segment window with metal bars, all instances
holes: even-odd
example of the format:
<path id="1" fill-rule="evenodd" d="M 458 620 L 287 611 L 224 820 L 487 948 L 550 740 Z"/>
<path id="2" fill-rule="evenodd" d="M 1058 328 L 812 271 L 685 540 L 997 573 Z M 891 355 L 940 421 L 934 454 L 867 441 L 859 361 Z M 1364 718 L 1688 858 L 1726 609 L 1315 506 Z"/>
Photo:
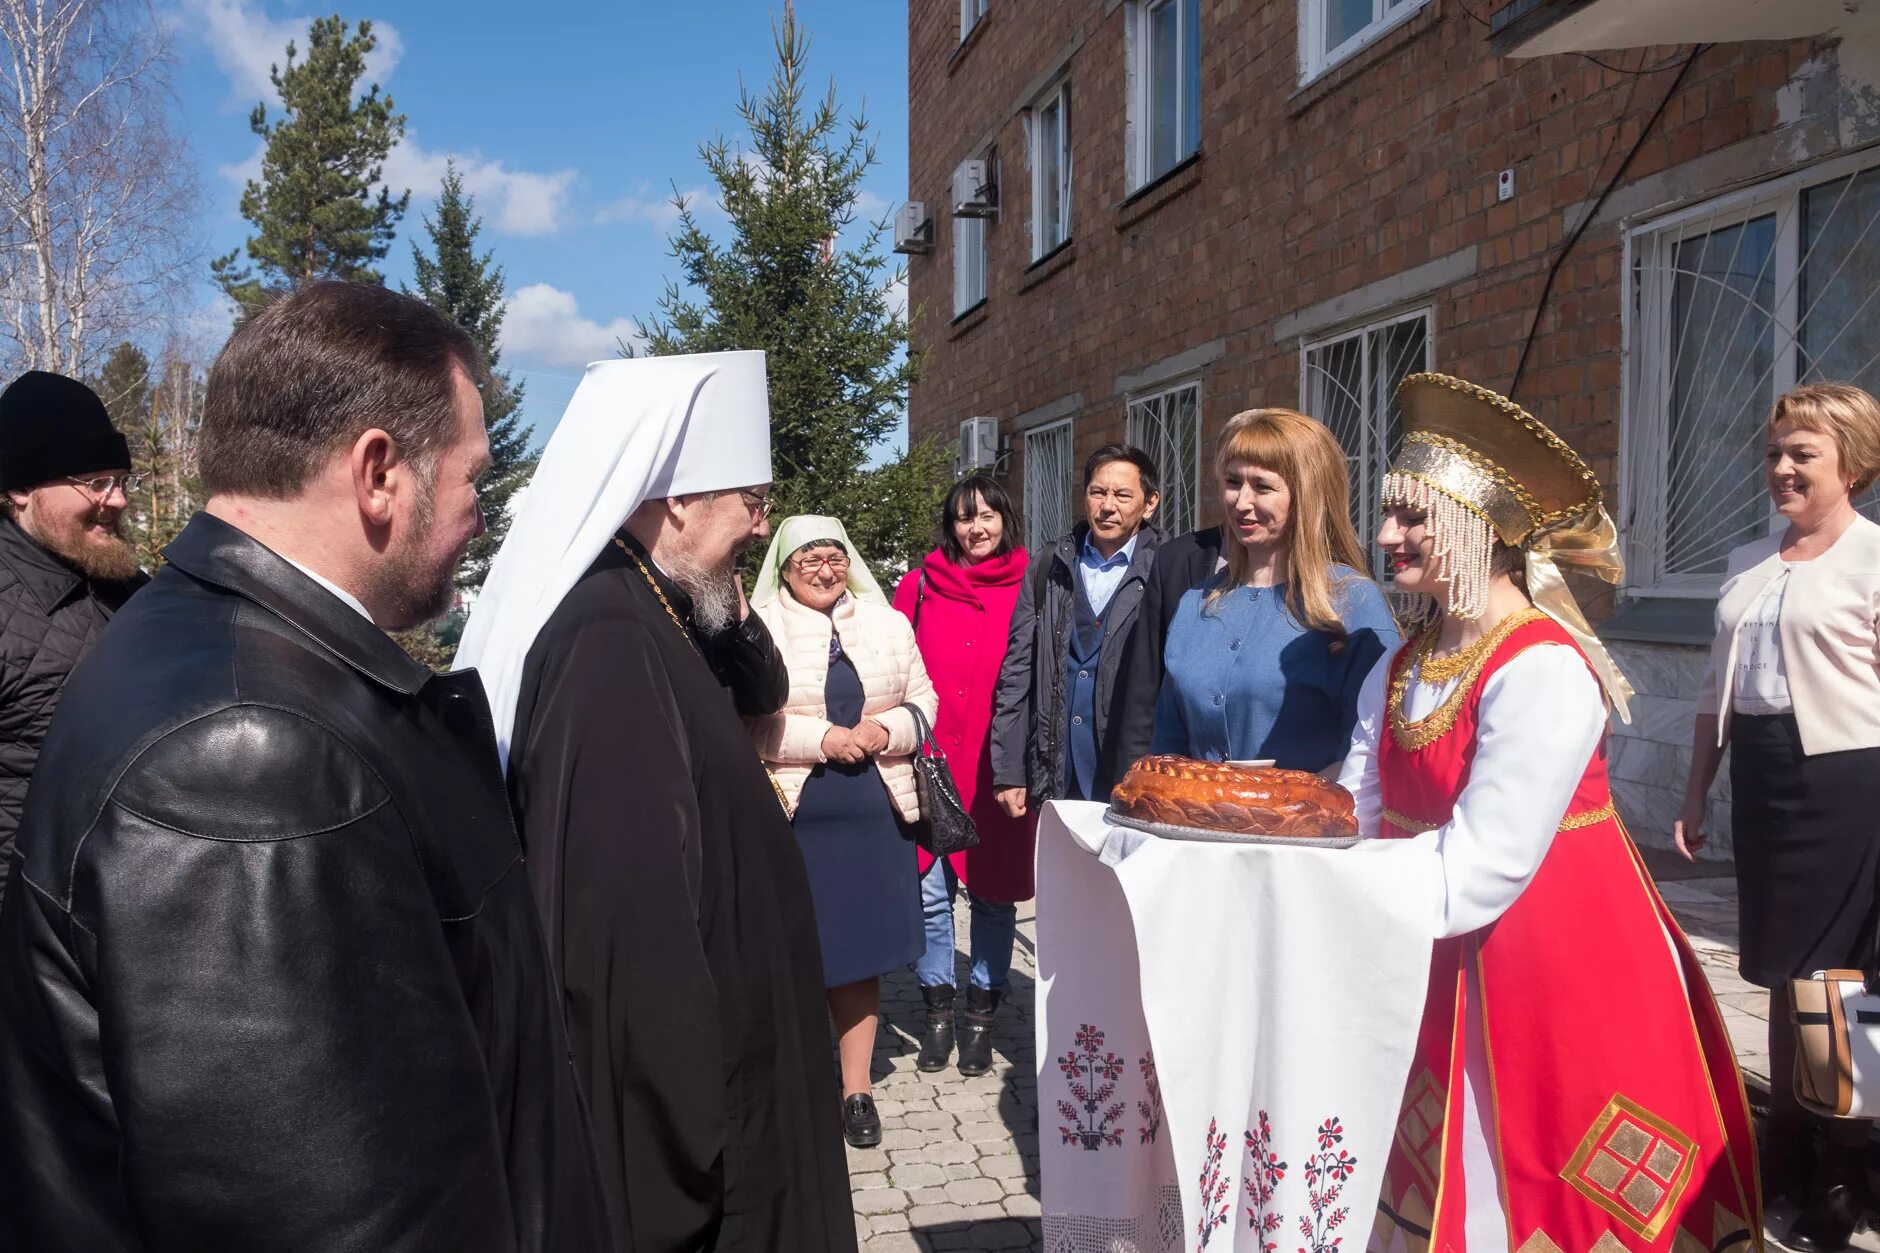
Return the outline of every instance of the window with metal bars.
<path id="1" fill-rule="evenodd" d="M 1147 452 L 1157 467 L 1161 498 L 1153 520 L 1170 537 L 1193 530 L 1198 524 L 1201 483 L 1200 460 L 1200 385 L 1190 382 L 1149 395 L 1132 398 L 1127 409 L 1126 442 Z"/>
<path id="2" fill-rule="evenodd" d="M 1375 577 L 1387 578 L 1382 555 L 1373 544 L 1381 519 L 1379 500 L 1382 479 L 1402 441 L 1402 418 L 1395 394 L 1404 377 L 1432 368 L 1433 352 L 1430 311 L 1424 310 L 1378 322 L 1306 345 L 1302 354 L 1301 394 L 1308 414 L 1327 426 L 1344 450 L 1350 483 L 1351 516 L 1362 549 L 1370 554 Z"/>
<path id="3" fill-rule="evenodd" d="M 1627 344 L 1619 521 L 1626 540 L 1629 590 L 1652 595 L 1714 596 L 1732 549 L 1769 533 L 1778 520 L 1764 488 L 1761 459 L 1766 418 L 1776 397 L 1799 383 L 1833 380 L 1880 391 L 1880 266 L 1880 158 L 1867 154 L 1723 197 L 1638 228 L 1627 237 Z M 1880 518 L 1880 499 L 1871 491 L 1856 503 L 1867 516 Z"/>
<path id="4" fill-rule="evenodd" d="M 1073 432 L 1069 419 L 1024 432 L 1023 491 L 1022 511 L 1026 547 L 1035 559 L 1041 554 L 1048 553 L 1052 544 L 1072 528 Z"/>

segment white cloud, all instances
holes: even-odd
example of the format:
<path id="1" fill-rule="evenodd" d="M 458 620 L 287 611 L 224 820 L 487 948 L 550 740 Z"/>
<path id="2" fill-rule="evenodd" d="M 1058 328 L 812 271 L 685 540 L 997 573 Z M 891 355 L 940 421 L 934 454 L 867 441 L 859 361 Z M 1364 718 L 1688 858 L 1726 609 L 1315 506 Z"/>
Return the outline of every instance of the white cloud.
<path id="1" fill-rule="evenodd" d="M 240 163 L 218 166 L 218 174 L 238 188 L 244 188 L 249 181 L 258 181 L 262 178 L 264 158 L 266 146 L 264 141 L 257 140 L 256 144 L 249 157 Z"/>
<path id="2" fill-rule="evenodd" d="M 595 215 L 595 222 L 602 225 L 619 222 L 642 222 L 662 231 L 669 231 L 677 224 L 680 214 L 670 191 L 663 195 L 653 193 L 648 185 L 643 183 L 631 194 L 603 206 Z M 692 188 L 679 193 L 696 214 L 722 212 L 716 200 L 705 188 Z"/>
<path id="3" fill-rule="evenodd" d="M 546 173 L 511 170 L 503 162 L 472 154 L 454 154 L 466 191 L 477 198 L 479 209 L 499 232 L 522 236 L 544 236 L 556 233 L 563 224 L 569 196 L 578 175 L 574 169 L 564 169 Z M 418 202 L 434 200 L 451 155 L 424 149 L 409 131 L 389 155 L 384 168 L 384 183 L 396 191 L 410 189 Z"/>
<path id="4" fill-rule="evenodd" d="M 863 188 L 858 193 L 853 206 L 853 211 L 858 222 L 872 224 L 882 218 L 893 206 L 893 202 L 887 200 L 870 190 Z"/>
<path id="5" fill-rule="evenodd" d="M 618 317 L 604 324 L 582 315 L 574 295 L 543 282 L 515 290 L 506 303 L 500 346 L 506 360 L 513 359 L 546 367 L 579 368 L 593 362 L 617 357 L 622 340 L 637 350 L 645 344 L 632 320 Z"/>
<path id="6" fill-rule="evenodd" d="M 229 76 L 232 94 L 245 102 L 256 100 L 275 101 L 270 68 L 285 61 L 287 44 L 293 40 L 304 58 L 308 17 L 274 18 L 256 0 L 183 0 L 184 10 L 195 22 L 219 67 Z M 378 44 L 366 60 L 365 84 L 384 84 L 403 55 L 403 36 L 389 23 L 373 21 L 373 31 Z"/>
<path id="7" fill-rule="evenodd" d="M 901 269 L 884 289 L 890 310 L 895 314 L 905 320 L 908 313 L 908 279 L 906 269 Z"/>

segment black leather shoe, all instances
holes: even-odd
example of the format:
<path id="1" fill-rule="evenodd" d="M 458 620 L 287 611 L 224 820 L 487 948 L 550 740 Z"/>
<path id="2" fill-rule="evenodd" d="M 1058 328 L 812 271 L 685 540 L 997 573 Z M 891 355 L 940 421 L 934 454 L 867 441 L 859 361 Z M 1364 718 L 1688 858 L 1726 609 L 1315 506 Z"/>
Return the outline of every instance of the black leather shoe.
<path id="1" fill-rule="evenodd" d="M 1865 1205 L 1864 1150 L 1827 1143 L 1823 1148 L 1805 1208 L 1795 1221 L 1783 1243 L 1799 1253 L 1840 1253 L 1848 1247 L 1861 1222 Z"/>
<path id="2" fill-rule="evenodd" d="M 871 1094 L 861 1093 L 846 1098 L 843 1108 L 843 1128 L 847 1143 L 856 1148 L 869 1148 L 880 1145 L 882 1136 L 880 1119 Z"/>
<path id="3" fill-rule="evenodd" d="M 967 1009 L 959 1023 L 958 1073 L 970 1077 L 986 1073 L 991 1067 L 991 1033 L 1001 992 L 968 986 Z"/>
<path id="4" fill-rule="evenodd" d="M 926 1019 L 917 1059 L 917 1070 L 930 1073 L 943 1070 L 951 1059 L 955 1041 L 954 1015 L 956 991 L 952 984 L 921 988 L 926 1007 Z"/>

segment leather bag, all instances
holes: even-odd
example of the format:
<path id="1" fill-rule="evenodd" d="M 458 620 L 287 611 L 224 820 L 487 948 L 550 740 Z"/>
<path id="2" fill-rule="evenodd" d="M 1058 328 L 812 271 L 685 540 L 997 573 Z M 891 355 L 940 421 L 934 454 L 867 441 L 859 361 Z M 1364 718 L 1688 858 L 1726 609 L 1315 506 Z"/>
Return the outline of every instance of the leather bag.
<path id="1" fill-rule="evenodd" d="M 1797 1040 L 1794 1082 L 1798 1101 L 1808 1109 L 1823 1116 L 1842 1119 L 1880 1119 L 1880 940 L 1877 936 L 1875 956 L 1868 971 L 1842 969 L 1819 971 L 1809 978 L 1789 980 L 1790 1019 Z"/>
<path id="2" fill-rule="evenodd" d="M 980 843 L 975 824 L 962 802 L 945 757 L 933 742 L 932 730 L 923 711 L 910 703 L 900 706 L 911 713 L 915 721 L 917 740 L 911 759 L 915 774 L 920 816 L 916 821 L 903 825 L 903 833 L 936 858 L 970 849 Z"/>

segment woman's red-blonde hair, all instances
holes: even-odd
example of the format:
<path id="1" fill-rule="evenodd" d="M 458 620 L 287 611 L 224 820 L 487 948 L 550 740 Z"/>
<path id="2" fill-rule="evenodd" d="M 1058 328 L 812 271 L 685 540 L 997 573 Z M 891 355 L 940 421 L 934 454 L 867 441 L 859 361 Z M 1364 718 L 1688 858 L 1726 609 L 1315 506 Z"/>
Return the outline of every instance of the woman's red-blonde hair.
<path id="1" fill-rule="evenodd" d="M 1366 559 L 1351 520 L 1345 452 L 1328 429 L 1311 417 L 1286 408 L 1261 408 L 1241 412 L 1228 421 L 1217 448 L 1216 471 L 1223 481 L 1230 466 L 1240 464 L 1260 467 L 1282 477 L 1291 492 L 1290 516 L 1283 536 L 1287 546 L 1283 567 L 1288 612 L 1304 627 L 1342 637 L 1347 633 L 1340 617 L 1332 566 L 1339 563 L 1352 569 L 1358 578 L 1369 578 Z M 1209 596 L 1210 603 L 1247 581 L 1250 563 L 1246 548 L 1233 538 L 1230 522 L 1222 545 L 1227 557 L 1227 580 Z"/>
<path id="2" fill-rule="evenodd" d="M 1856 386 L 1833 382 L 1819 382 L 1795 387 L 1776 400 L 1765 427 L 1770 438 L 1779 424 L 1787 421 L 1800 429 L 1828 435 L 1837 445 L 1842 473 L 1850 481 L 1850 493 L 1857 495 L 1869 488 L 1880 474 L 1880 405 L 1871 394 Z"/>

